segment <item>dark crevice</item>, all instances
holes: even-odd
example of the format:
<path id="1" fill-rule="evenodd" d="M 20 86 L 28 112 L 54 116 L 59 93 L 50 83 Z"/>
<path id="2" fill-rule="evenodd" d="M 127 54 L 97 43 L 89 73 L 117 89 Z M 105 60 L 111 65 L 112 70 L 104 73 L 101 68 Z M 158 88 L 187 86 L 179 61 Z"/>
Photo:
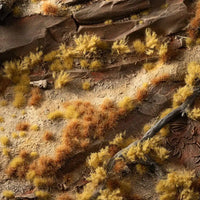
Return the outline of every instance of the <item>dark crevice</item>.
<path id="1" fill-rule="evenodd" d="M 76 26 L 76 32 L 77 32 L 80 25 L 76 20 L 73 15 L 72 13 L 71 17 L 73 20 Z"/>

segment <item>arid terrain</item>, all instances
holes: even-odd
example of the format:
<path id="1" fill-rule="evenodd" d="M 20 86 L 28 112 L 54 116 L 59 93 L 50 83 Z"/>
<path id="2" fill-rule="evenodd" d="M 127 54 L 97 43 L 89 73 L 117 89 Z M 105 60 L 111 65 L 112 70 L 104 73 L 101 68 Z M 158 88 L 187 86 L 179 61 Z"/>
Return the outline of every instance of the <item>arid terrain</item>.
<path id="1" fill-rule="evenodd" d="M 69 0 L 26 0 L 0 1 L 0 157 L 0 187 L 1 199 L 90 200 L 200 200 L 200 194 L 199 164 L 200 158 L 200 126 L 199 122 L 200 116 L 199 100 L 200 88 L 200 40 L 199 36 L 200 14 L 200 1 L 166 0 L 136 0 L 132 1 L 114 0 L 97 1 Z"/>

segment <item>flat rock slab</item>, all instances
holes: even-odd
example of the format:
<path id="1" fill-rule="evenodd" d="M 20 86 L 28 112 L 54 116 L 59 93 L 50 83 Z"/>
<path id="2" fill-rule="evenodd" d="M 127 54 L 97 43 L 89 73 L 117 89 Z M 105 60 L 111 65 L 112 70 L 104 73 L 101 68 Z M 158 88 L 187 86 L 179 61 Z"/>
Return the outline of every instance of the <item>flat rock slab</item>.
<path id="1" fill-rule="evenodd" d="M 62 4 L 69 6 L 71 6 L 79 4 L 83 4 L 89 1 L 90 0 L 62 0 Z"/>
<path id="2" fill-rule="evenodd" d="M 121 22 L 114 22 L 111 24 L 107 25 L 103 24 L 89 25 L 83 25 L 79 27 L 78 31 L 81 35 L 82 34 L 86 32 L 89 33 L 93 33 L 97 35 L 103 39 L 109 41 L 113 41 L 129 36 L 134 38 L 140 36 L 144 35 L 144 30 L 148 27 L 152 28 L 156 33 L 160 34 L 167 35 L 178 32 L 179 31 L 187 25 L 188 14 L 187 13 L 187 9 L 186 5 L 182 2 L 178 2 L 180 3 L 175 3 L 171 4 L 165 9 L 160 9 L 151 13 L 143 18 L 138 20 L 132 20 Z M 141 19 L 143 23 L 140 23 Z"/>
<path id="3" fill-rule="evenodd" d="M 63 37 L 72 32 L 76 30 L 76 26 L 73 19 L 70 17 L 55 17 L 35 15 L 36 16 L 32 16 L 19 19 L 10 19 L 6 21 L 6 24 L 0 26 L 0 61 L 13 57 L 25 55 L 27 53 L 42 45 L 43 47 L 48 46 L 48 49 L 51 49 L 52 46 L 58 45 L 58 42 L 62 41 Z"/>
<path id="4" fill-rule="evenodd" d="M 167 140 L 168 146 L 171 152 L 172 157 L 174 158 L 176 163 L 178 163 L 182 164 L 188 168 L 195 171 L 199 177 L 200 173 L 200 122 L 192 120 L 186 117 L 179 117 L 174 121 L 170 123 L 170 135 L 169 135 Z"/>
<path id="5" fill-rule="evenodd" d="M 146 9 L 150 7 L 150 1 L 148 0 L 110 0 L 108 1 L 98 2 L 91 5 L 75 13 L 73 17 L 74 17 L 76 21 L 80 24 L 95 24 L 103 22 L 108 19 L 120 19 L 124 17 L 126 17 L 133 13 L 138 12 L 144 9 Z"/>

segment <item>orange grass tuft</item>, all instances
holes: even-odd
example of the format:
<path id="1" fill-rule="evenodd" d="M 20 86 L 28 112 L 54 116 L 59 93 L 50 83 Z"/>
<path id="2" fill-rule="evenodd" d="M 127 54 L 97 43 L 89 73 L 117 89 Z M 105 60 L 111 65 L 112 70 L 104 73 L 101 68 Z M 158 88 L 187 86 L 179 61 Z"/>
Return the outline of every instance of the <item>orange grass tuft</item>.
<path id="1" fill-rule="evenodd" d="M 115 164 L 113 170 L 115 171 L 113 172 L 119 173 L 123 170 L 126 164 L 125 163 L 123 160 L 118 160 Z"/>
<path id="2" fill-rule="evenodd" d="M 60 166 L 56 163 L 54 159 L 47 156 L 42 156 L 36 160 L 30 165 L 30 169 L 35 171 L 36 175 L 43 176 L 41 175 L 47 176 L 51 176 L 53 173 L 54 175 L 57 170 L 58 170 Z"/>
<path id="3" fill-rule="evenodd" d="M 120 150 L 118 146 L 113 144 L 109 145 L 109 153 L 112 157 L 113 156 Z"/>
<path id="4" fill-rule="evenodd" d="M 197 38 L 198 34 L 198 29 L 200 25 L 200 1 L 198 1 L 196 5 L 196 8 L 195 15 L 191 20 L 189 26 L 188 33 L 189 37 L 193 40 Z"/>
<path id="5" fill-rule="evenodd" d="M 42 98 L 41 92 L 39 88 L 33 88 L 31 91 L 31 96 L 28 101 L 28 105 L 31 106 L 33 105 L 34 106 L 38 105 L 40 101 Z"/>
<path id="6" fill-rule="evenodd" d="M 34 161 L 35 162 L 31 165 L 31 169 L 35 171 L 36 175 L 43 176 L 55 174 L 58 169 L 63 166 L 67 159 L 71 157 L 75 152 L 83 150 L 88 147 L 91 140 L 95 140 L 96 138 L 103 137 L 107 131 L 109 129 L 113 128 L 117 123 L 117 121 L 122 114 L 121 110 L 111 101 L 109 100 L 104 101 L 100 107 L 96 107 L 88 102 L 78 100 L 76 101 L 63 103 L 66 110 L 69 106 L 73 106 L 74 110 L 79 113 L 78 118 L 72 119 L 63 130 L 61 144 L 56 148 L 55 153 L 52 157 L 41 157 Z M 113 155 L 116 150 L 113 146 Z"/>
<path id="7" fill-rule="evenodd" d="M 17 156 L 11 160 L 5 171 L 6 174 L 11 177 L 11 176 L 20 177 L 18 178 L 23 178 L 25 177 L 27 172 L 29 168 L 29 165 L 31 161 L 30 158 L 29 153 L 24 150 L 22 150 L 19 155 L 20 156 Z"/>
<path id="8" fill-rule="evenodd" d="M 16 130 L 21 131 L 28 131 L 30 126 L 30 124 L 26 122 L 21 122 L 16 125 Z"/>
<path id="9" fill-rule="evenodd" d="M 29 157 L 29 153 L 25 150 L 21 150 L 19 154 L 20 157 L 24 159 L 27 159 Z"/>
<path id="10" fill-rule="evenodd" d="M 136 93 L 135 98 L 136 100 L 140 102 L 146 97 L 148 92 L 147 87 L 141 87 L 143 88 L 139 88 Z"/>
<path id="11" fill-rule="evenodd" d="M 42 13 L 45 15 L 53 15 L 53 16 L 57 15 L 58 11 L 58 7 L 56 5 L 46 2 L 44 4 L 43 2 L 42 9 Z"/>
<path id="12" fill-rule="evenodd" d="M 43 136 L 43 140 L 48 141 L 50 141 L 54 139 L 53 133 L 48 131 L 45 131 L 44 135 Z"/>
<path id="13" fill-rule="evenodd" d="M 161 76 L 155 77 L 155 78 L 151 80 L 151 84 L 156 85 L 157 85 L 161 82 L 165 82 L 166 81 L 170 78 L 170 74 L 166 73 L 167 74 L 162 74 Z"/>

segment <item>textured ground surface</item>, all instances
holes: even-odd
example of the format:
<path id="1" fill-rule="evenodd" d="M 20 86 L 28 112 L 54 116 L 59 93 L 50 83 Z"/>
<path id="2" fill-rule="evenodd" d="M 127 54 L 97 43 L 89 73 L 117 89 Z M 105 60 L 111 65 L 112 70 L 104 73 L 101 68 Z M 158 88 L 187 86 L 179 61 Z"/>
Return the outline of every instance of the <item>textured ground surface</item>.
<path id="1" fill-rule="evenodd" d="M 4 122 L 0 122 L 0 136 L 6 136 L 10 139 L 10 143 L 8 147 L 10 150 L 10 157 L 2 155 L 3 145 L 0 149 L 1 153 L 0 166 L 0 193 L 4 190 L 13 190 L 18 196 L 30 193 L 32 194 L 35 189 L 33 185 L 28 181 L 8 177 L 5 173 L 6 168 L 11 159 L 18 155 L 21 150 L 34 151 L 38 152 L 40 156 L 45 155 L 50 156 L 54 155 L 56 147 L 61 143 L 61 137 L 63 128 L 68 124 L 69 120 L 62 120 L 54 121 L 48 120 L 47 116 L 50 112 L 63 109 L 63 102 L 80 99 L 90 102 L 98 107 L 107 97 L 117 103 L 126 96 L 134 97 L 138 88 L 140 88 L 146 83 L 150 84 L 148 94 L 141 104 L 124 118 L 119 120 L 118 124 L 113 130 L 109 130 L 104 139 L 100 139 L 90 146 L 85 151 L 79 152 L 70 160 L 66 164 L 63 168 L 64 170 L 57 175 L 57 181 L 54 187 L 49 190 L 54 197 L 64 191 L 77 192 L 85 183 L 85 178 L 88 174 L 88 170 L 85 164 L 85 159 L 90 153 L 98 150 L 103 147 L 118 133 L 126 131 L 127 137 L 130 136 L 140 138 L 142 135 L 141 131 L 146 123 L 156 120 L 162 110 L 171 106 L 171 97 L 183 83 L 187 64 L 193 61 L 200 62 L 200 47 L 197 46 L 191 49 L 185 48 L 177 49 L 178 55 L 166 64 L 157 67 L 150 71 L 146 71 L 142 66 L 144 59 L 140 62 L 133 56 L 119 57 L 116 63 L 107 65 L 105 69 L 99 72 L 87 72 L 83 70 L 72 70 L 71 74 L 76 78 L 65 87 L 59 90 L 51 88 L 42 91 L 42 100 L 39 106 L 35 107 L 31 106 L 26 106 L 21 109 L 14 108 L 12 104 L 13 96 L 13 87 L 8 87 L 4 93 L 0 96 L 0 101 L 6 100 L 9 105 L 0 107 L 0 116 L 4 117 Z M 77 30 L 77 26 L 69 15 L 61 18 L 47 17 L 37 15 L 16 20 L 8 17 L 8 21 L 4 24 L 0 26 L 0 34 L 5 36 L 0 38 L 0 55 L 1 61 L 23 55 L 41 45 L 44 47 L 44 51 L 49 51 L 57 47 L 62 42 L 70 43 L 73 35 Z M 157 177 L 154 173 L 149 173 L 145 176 L 140 176 L 132 172 L 129 178 L 135 187 L 133 193 L 139 194 L 143 199 L 154 200 L 159 199 L 152 187 L 157 183 Z M 16 125 L 21 121 L 25 121 L 32 125 L 36 124 L 40 127 L 40 131 L 28 131 L 24 137 L 12 138 L 12 133 L 16 132 Z M 150 82 L 157 77 L 161 76 L 164 74 L 168 74 L 170 78 L 166 81 L 162 82 L 155 86 Z M 47 142 L 43 140 L 43 133 L 49 129 L 54 135 L 54 140 Z M 36 3 L 33 7 L 29 7 L 24 15 L 28 15 L 32 13 L 40 13 L 40 6 Z M 82 90 L 82 81 L 89 80 L 92 86 L 89 91 Z M 104 23 L 97 26 L 85 26 L 86 29 L 100 30 Z M 190 158 L 188 162 L 184 161 L 183 164 L 192 163 L 187 166 L 194 168 L 193 162 Z M 170 168 L 176 167 L 173 161 L 168 164 Z M 172 32 L 183 23 L 184 20 L 173 28 Z M 187 154 L 187 147 L 183 151 L 183 159 Z M 80 11 L 73 17 L 83 16 Z M 99 35 L 106 40 L 106 35 L 102 35 L 101 30 Z M 127 19 L 115 22 L 119 25 Z M 109 27 L 107 26 L 104 30 L 108 34 Z M 84 27 L 79 26 L 79 31 L 83 30 Z M 111 40 L 116 39 L 115 36 L 111 35 Z M 187 16 L 183 13 L 183 19 Z M 35 196 L 29 198 L 34 200 Z M 144 31 L 145 26 L 140 30 Z M 168 33 L 168 29 L 164 30 Z M 103 21 L 107 20 L 103 18 Z"/>

